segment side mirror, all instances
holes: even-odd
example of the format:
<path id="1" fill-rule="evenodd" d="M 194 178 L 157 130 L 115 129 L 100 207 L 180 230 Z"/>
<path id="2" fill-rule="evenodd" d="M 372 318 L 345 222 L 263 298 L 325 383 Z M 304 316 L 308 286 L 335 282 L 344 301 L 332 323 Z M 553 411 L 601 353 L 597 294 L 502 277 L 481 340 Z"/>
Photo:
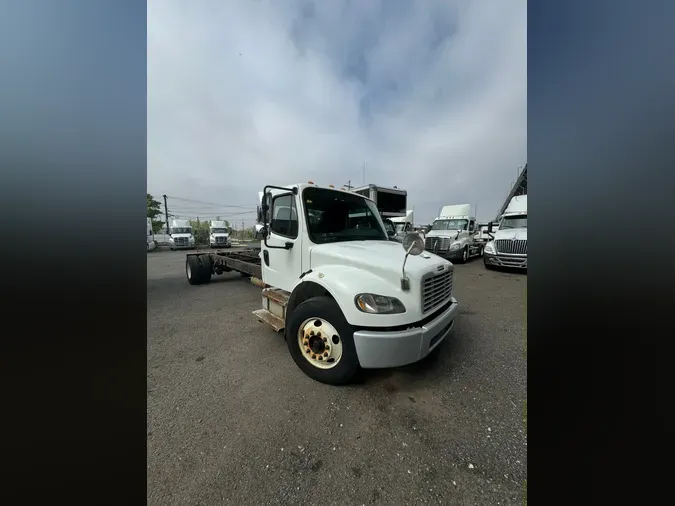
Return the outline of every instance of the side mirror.
<path id="1" fill-rule="evenodd" d="M 262 223 L 263 221 L 263 213 L 262 208 L 263 207 L 259 206 L 257 208 L 257 221 L 258 223 Z"/>
<path id="2" fill-rule="evenodd" d="M 492 223 L 489 223 L 487 228 L 487 232 L 491 234 L 493 230 L 493 226 Z"/>
<path id="3" fill-rule="evenodd" d="M 418 234 L 414 233 L 410 233 L 405 235 L 402 241 L 402 245 L 405 251 L 409 254 L 414 256 L 419 255 L 424 251 L 425 247 L 425 243 L 423 239 Z"/>

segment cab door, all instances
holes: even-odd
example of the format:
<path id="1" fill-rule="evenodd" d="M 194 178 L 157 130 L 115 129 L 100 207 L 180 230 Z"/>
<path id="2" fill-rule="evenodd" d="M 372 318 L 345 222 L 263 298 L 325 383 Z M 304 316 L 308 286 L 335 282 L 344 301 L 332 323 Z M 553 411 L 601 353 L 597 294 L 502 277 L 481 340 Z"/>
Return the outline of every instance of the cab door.
<path id="1" fill-rule="evenodd" d="M 272 197 L 267 228 L 267 237 L 262 241 L 261 254 L 263 281 L 270 286 L 289 291 L 293 289 L 302 271 L 302 238 L 301 224 L 305 220 L 299 220 L 299 196 L 290 192 L 278 193 Z"/>

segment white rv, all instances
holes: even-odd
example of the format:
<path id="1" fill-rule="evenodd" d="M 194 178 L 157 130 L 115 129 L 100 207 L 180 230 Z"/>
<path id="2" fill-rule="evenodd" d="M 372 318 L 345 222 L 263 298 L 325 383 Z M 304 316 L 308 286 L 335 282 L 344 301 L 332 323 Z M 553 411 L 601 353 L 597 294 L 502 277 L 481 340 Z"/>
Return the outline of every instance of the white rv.
<path id="1" fill-rule="evenodd" d="M 472 216 L 470 203 L 459 205 L 448 205 L 443 207 L 425 238 L 425 246 L 427 250 L 450 260 L 464 263 L 473 257 L 482 255 L 484 245 L 476 240 L 476 218 Z"/>
<path id="2" fill-rule="evenodd" d="M 169 245 L 171 250 L 180 249 L 195 249 L 195 240 L 192 227 L 190 224 L 189 220 L 172 220 L 171 225 L 169 239 Z"/>
<path id="3" fill-rule="evenodd" d="M 513 196 L 499 222 L 499 229 L 495 231 L 489 225 L 489 231 L 493 239 L 484 246 L 484 263 L 486 268 L 491 269 L 495 267 L 511 267 L 527 269 L 527 195 Z"/>
<path id="4" fill-rule="evenodd" d="M 154 238 L 154 233 L 153 231 L 151 219 L 147 217 L 146 236 L 147 250 L 148 252 L 152 251 L 156 248 L 157 244 Z"/>
<path id="5" fill-rule="evenodd" d="M 373 184 L 363 186 L 354 188 L 351 190 L 356 193 L 372 200 L 375 204 L 382 217 L 391 219 L 398 218 L 405 218 L 407 211 L 407 191 L 396 187 L 390 188 L 377 186 Z"/>
<path id="6" fill-rule="evenodd" d="M 211 221 L 209 228 L 209 240 L 211 248 L 218 247 L 231 248 L 231 242 L 228 229 L 225 221 Z"/>
<path id="7" fill-rule="evenodd" d="M 387 368 L 413 363 L 425 357 L 445 340 L 452 330 L 458 311 L 458 303 L 452 293 L 453 267 L 451 263 L 424 250 L 424 243 L 417 234 L 408 234 L 401 244 L 388 240 L 381 215 L 373 201 L 359 194 L 307 183 L 285 186 L 265 186 L 258 216 L 261 250 L 237 250 L 187 254 L 186 277 L 191 285 L 208 283 L 213 275 L 237 270 L 262 289 L 262 308 L 253 311 L 256 318 L 278 332 L 283 332 L 290 355 L 298 367 L 311 378 L 329 384 L 349 383 L 359 368 Z M 247 344 L 254 350 L 269 344 L 251 342 Z"/>

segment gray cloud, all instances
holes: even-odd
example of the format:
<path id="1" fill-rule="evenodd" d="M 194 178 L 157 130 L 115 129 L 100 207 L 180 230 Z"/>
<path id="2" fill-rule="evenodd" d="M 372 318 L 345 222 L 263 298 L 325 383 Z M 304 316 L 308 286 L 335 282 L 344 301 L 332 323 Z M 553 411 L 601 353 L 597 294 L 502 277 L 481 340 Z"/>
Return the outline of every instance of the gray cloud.
<path id="1" fill-rule="evenodd" d="M 253 205 L 263 184 L 286 184 L 311 180 L 327 184 L 362 183 L 362 161 L 367 160 L 366 182 L 407 189 L 417 223 L 431 222 L 441 204 L 476 203 L 480 220 L 493 217 L 515 178 L 517 167 L 526 163 L 526 0 L 437 0 L 343 0 L 317 1 L 149 0 L 148 5 L 148 192 L 228 205 Z M 176 210 L 225 215 L 228 211 L 173 201 Z M 254 214 L 236 216 L 251 225 Z"/>

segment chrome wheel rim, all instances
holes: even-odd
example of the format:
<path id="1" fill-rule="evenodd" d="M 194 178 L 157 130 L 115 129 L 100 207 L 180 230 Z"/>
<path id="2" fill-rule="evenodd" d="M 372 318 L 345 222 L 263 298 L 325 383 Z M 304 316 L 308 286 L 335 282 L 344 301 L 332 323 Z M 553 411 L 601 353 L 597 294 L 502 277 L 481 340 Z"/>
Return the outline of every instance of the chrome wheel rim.
<path id="1" fill-rule="evenodd" d="M 337 330 L 331 323 L 322 318 L 314 317 L 305 320 L 300 326 L 297 337 L 298 346 L 304 358 L 313 366 L 319 369 L 330 369 L 336 366 L 339 362 L 343 354 L 343 345 L 342 340 Z"/>

